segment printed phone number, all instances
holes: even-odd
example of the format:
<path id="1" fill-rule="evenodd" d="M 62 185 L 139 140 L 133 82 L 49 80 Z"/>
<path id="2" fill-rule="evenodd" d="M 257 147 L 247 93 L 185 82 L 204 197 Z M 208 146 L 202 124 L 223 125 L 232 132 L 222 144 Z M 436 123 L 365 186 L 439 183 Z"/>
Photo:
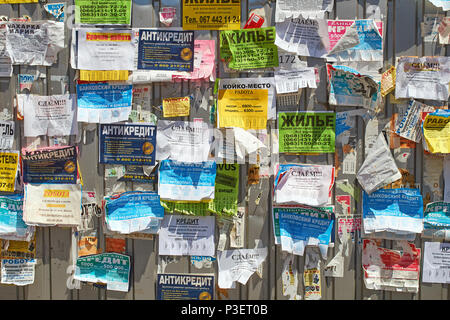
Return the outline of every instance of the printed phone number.
<path id="1" fill-rule="evenodd" d="M 188 23 L 203 23 L 201 24 L 208 23 L 218 24 L 233 23 L 240 23 L 240 16 L 200 16 L 197 22 L 197 18 L 192 18 L 188 16 L 185 16 L 185 22 Z"/>

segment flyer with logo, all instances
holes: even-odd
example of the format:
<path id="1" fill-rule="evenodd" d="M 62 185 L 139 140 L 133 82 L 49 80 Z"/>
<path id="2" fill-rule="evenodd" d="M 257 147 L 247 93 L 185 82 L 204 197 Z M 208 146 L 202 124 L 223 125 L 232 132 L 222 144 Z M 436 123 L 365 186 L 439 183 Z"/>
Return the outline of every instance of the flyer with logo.
<path id="1" fill-rule="evenodd" d="M 37 184 L 42 183 L 67 184 L 73 184 L 77 183 L 78 172 L 77 147 L 71 146 L 72 147 L 54 148 L 47 148 L 30 151 L 22 150 L 22 158 L 23 180 L 24 183 L 33 183 Z"/>
<path id="2" fill-rule="evenodd" d="M 134 70 L 135 46 L 134 31 L 130 29 L 97 29 L 79 28 L 77 30 L 78 42 L 78 52 L 77 56 L 78 60 L 77 68 L 83 70 Z"/>
<path id="3" fill-rule="evenodd" d="M 158 29 L 139 29 L 138 65 L 137 70 L 161 70 L 184 71 L 192 72 L 194 65 L 194 31 L 177 31 L 167 28 L 160 28 Z"/>
<path id="4" fill-rule="evenodd" d="M 140 165 L 155 165 L 156 126 L 143 124 L 134 124 L 101 124 L 99 132 L 99 162 L 107 164 Z"/>
<path id="5" fill-rule="evenodd" d="M 153 219 L 162 219 L 164 216 L 164 209 L 160 203 L 160 198 L 156 192 L 139 192 L 135 191 L 133 192 L 126 192 L 119 195 L 108 198 L 105 205 L 105 219 L 109 230 L 118 232 L 124 234 L 146 230 L 155 223 Z"/>
<path id="6" fill-rule="evenodd" d="M 82 83 L 77 84 L 78 122 L 97 123 L 111 123 L 123 121 L 128 121 L 132 106 L 132 85 L 124 84 L 92 83 Z"/>
<path id="7" fill-rule="evenodd" d="M 160 161 L 158 187 L 158 193 L 162 200 L 187 201 L 208 201 L 214 199 L 216 171 L 216 165 L 215 161 L 209 161 L 197 163 L 188 163 L 169 160 Z"/>
<path id="8" fill-rule="evenodd" d="M 70 94 L 46 96 L 42 96 L 31 94 L 17 94 L 18 113 L 24 117 L 24 137 L 36 137 L 41 135 L 54 136 L 78 135 L 77 114 L 77 99 L 74 94 Z"/>
<path id="9" fill-rule="evenodd" d="M 132 0 L 75 0 L 75 23 L 78 24 L 111 25 L 131 25 L 131 16 Z"/>
<path id="10" fill-rule="evenodd" d="M 24 240 L 30 236 L 32 232 L 32 227 L 26 225 L 23 219 L 23 195 L 13 195 L 9 196 L 0 196 L 0 237 L 3 239 L 11 239 Z"/>
<path id="11" fill-rule="evenodd" d="M 124 292 L 128 292 L 129 288 L 129 280 L 131 268 L 130 256 L 117 253 L 101 253 L 103 254 L 92 255 L 76 258 L 76 267 L 74 276 L 74 280 L 97 283 L 98 282 L 106 284 L 107 290 L 119 291 Z"/>
<path id="12" fill-rule="evenodd" d="M 0 192 L 14 192 L 16 179 L 19 163 L 19 151 L 11 151 L 7 152 L 0 152 Z"/>
<path id="13" fill-rule="evenodd" d="M 217 2 L 211 1 L 201 2 L 194 0 L 185 0 L 183 3 L 183 30 L 233 30 L 240 29 L 241 7 L 241 0 L 233 0 Z"/>
<path id="14" fill-rule="evenodd" d="M 446 202 L 432 202 L 427 204 L 425 209 L 423 222 L 424 226 L 423 230 L 422 237 L 427 238 L 438 240 L 450 241 L 450 203 Z"/>
<path id="15" fill-rule="evenodd" d="M 230 52 L 224 57 L 221 52 L 221 58 L 225 58 L 229 59 L 228 67 L 232 69 L 239 70 L 262 68 L 277 67 L 279 63 L 278 54 L 278 48 L 275 44 L 275 27 L 268 27 L 264 28 L 220 31 L 224 41 L 221 41 L 221 47 L 224 47 L 225 52 Z"/>
<path id="16" fill-rule="evenodd" d="M 215 286 L 214 275 L 180 274 L 163 274 L 157 273 L 157 300 L 214 300 L 214 292 Z"/>
<path id="17" fill-rule="evenodd" d="M 29 225 L 50 225 L 79 226 L 81 223 L 81 185 L 77 184 L 26 184 L 24 189 L 25 193 L 24 207 L 23 212 L 24 212 L 23 219 Z"/>
<path id="18" fill-rule="evenodd" d="M 279 153 L 335 153 L 335 134 L 336 114 L 333 112 L 282 112 L 278 113 L 279 134 Z"/>
<path id="19" fill-rule="evenodd" d="M 165 215 L 159 233 L 159 255 L 191 255 L 214 256 L 215 252 L 214 234 L 215 228 L 215 217 L 213 216 L 195 217 L 183 215 Z"/>
<path id="20" fill-rule="evenodd" d="M 232 127 L 236 127 L 248 130 L 253 130 L 266 129 L 267 125 L 268 99 L 268 89 L 231 89 L 227 90 L 219 90 L 218 101 L 218 128 Z"/>

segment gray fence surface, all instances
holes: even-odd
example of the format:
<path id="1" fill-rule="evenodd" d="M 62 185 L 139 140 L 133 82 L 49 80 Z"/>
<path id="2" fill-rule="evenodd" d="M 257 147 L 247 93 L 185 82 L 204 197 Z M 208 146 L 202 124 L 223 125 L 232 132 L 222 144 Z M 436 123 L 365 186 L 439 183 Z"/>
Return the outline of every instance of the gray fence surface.
<path id="1" fill-rule="evenodd" d="M 83 284 L 80 289 L 69 289 L 66 285 L 72 263 L 72 231 L 68 228 L 48 228 L 38 227 L 37 232 L 37 264 L 34 284 L 24 287 L 0 286 L 0 299 L 101 299 L 156 299 L 156 280 L 159 260 L 158 253 L 158 237 L 151 240 L 141 240 L 127 239 L 127 254 L 131 256 L 132 263 L 131 284 L 129 292 L 125 293 L 104 290 Z M 426 0 L 335 0 L 334 12 L 327 17 L 331 19 L 380 18 L 384 20 L 384 53 L 385 65 L 394 65 L 397 56 L 447 55 L 447 49 L 435 42 L 426 43 L 421 36 L 421 23 L 425 14 L 443 13 Z M 256 240 L 261 240 L 264 246 L 268 246 L 268 256 L 263 265 L 262 278 L 254 274 L 245 286 L 238 284 L 236 288 L 220 294 L 220 299 L 276 299 L 283 300 L 288 299 L 282 292 L 281 276 L 284 258 L 280 248 L 274 245 L 270 208 L 272 178 L 262 178 L 257 185 L 247 185 L 247 164 L 241 167 L 241 179 L 239 205 L 247 207 L 245 248 L 253 248 Z M 448 299 L 449 289 L 447 285 L 420 283 L 420 291 L 416 294 L 369 290 L 364 287 L 361 263 L 361 242 L 357 240 L 351 244 L 349 257 L 345 258 L 344 278 L 322 278 L 322 299 Z M 34 73 L 37 68 L 44 76 L 33 84 L 32 93 L 43 95 L 61 94 L 65 89 L 75 94 L 74 71 L 69 65 L 70 51 L 68 46 L 58 54 L 58 63 L 49 68 L 41 67 L 15 66 L 13 78 L 0 78 L 0 107 L 15 113 L 13 100 L 17 91 L 17 75 L 23 73 Z M 131 183 L 118 184 L 115 178 L 105 178 L 105 166 L 98 164 L 98 131 L 86 130 L 79 124 L 83 135 L 79 144 L 80 152 L 80 165 L 84 183 L 84 190 L 95 190 L 101 198 L 115 188 L 131 190 L 150 186 L 135 185 Z M 398 163 L 399 168 L 407 169 L 421 188 L 424 198 L 430 197 L 434 201 L 440 200 L 438 192 L 433 193 L 429 184 L 431 174 L 427 168 L 434 167 L 437 160 L 423 154 L 422 145 L 414 149 L 392 149 L 394 154 L 405 152 L 409 155 L 406 163 Z M 171 6 L 177 8 L 178 17 L 173 26 L 180 26 L 181 0 L 133 0 L 132 27 L 160 27 L 158 13 L 160 7 Z M 185 82 L 176 84 L 152 84 L 151 106 L 161 105 L 162 98 L 188 95 L 199 87 L 204 96 L 212 94 L 213 83 L 197 84 Z M 12 17 L 29 16 L 34 20 L 51 19 L 40 4 L 0 5 L 0 14 Z M 319 104 L 321 95 L 326 89 L 326 82 L 323 76 L 319 89 L 305 89 L 298 106 L 277 110 L 325 110 L 328 106 Z M 165 273 L 213 273 L 217 274 L 217 263 L 210 269 L 196 269 L 190 264 L 189 257 L 183 256 L 168 264 L 165 269 Z M 323 164 L 335 164 L 334 154 L 318 156 L 281 156 L 279 162 Z M 267 17 L 273 16 L 275 1 L 243 0 L 241 7 L 243 24 L 252 9 L 265 7 Z M 364 157 L 364 122 L 360 119 L 351 133 L 358 136 L 357 150 L 358 165 L 362 164 Z M 302 280 L 304 257 L 296 256 L 296 264 L 299 274 L 298 293 L 302 295 L 304 290 Z M 21 138 L 20 130 L 16 130 L 16 149 L 30 145 L 35 140 Z M 196 39 L 216 39 L 218 53 L 218 32 L 196 32 Z M 217 77 L 221 78 L 255 76 L 247 73 L 226 74 L 219 65 Z M 209 122 L 209 113 L 194 107 L 190 119 L 202 117 Z M 385 115 L 388 119 L 396 111 L 396 106 L 386 102 Z M 341 174 L 336 180 L 346 179 L 352 184 L 357 185 L 355 176 Z M 319 59 L 308 59 L 309 66 L 324 67 L 324 62 Z M 100 246 L 104 248 L 104 239 L 101 228 L 101 222 L 97 221 Z M 352 209 L 361 212 L 361 203 L 352 199 Z M 39 145 L 43 146 L 51 144 L 47 137 L 40 137 Z M 415 242 L 416 246 L 423 248 L 423 240 L 418 236 Z M 70 44 L 71 32 L 66 27 L 66 43 Z M 389 249 L 393 246 L 392 241 L 385 240 L 382 244 Z M 442 191 L 443 183 L 441 175 L 436 182 Z M 337 247 L 329 250 L 329 258 L 333 257 Z M 275 122 L 269 122 L 269 127 L 276 128 Z M 15 121 L 19 129 L 23 127 L 20 121 Z M 343 194 L 341 190 L 334 189 L 336 195 Z M 69 7 L 74 1 L 65 1 Z M 61 1 L 51 0 L 47 3 Z"/>

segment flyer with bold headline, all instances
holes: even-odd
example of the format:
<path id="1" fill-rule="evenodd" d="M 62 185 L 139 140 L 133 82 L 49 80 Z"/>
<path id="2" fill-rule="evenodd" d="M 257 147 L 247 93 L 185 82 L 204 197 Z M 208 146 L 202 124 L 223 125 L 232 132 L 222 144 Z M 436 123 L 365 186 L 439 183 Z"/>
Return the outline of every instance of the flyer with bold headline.
<path id="1" fill-rule="evenodd" d="M 184 0 L 183 3 L 183 30 L 231 30 L 240 29 L 241 7 L 241 0 L 217 1 L 210 1 Z"/>
<path id="2" fill-rule="evenodd" d="M 75 24 L 82 24 L 105 25 L 131 25 L 131 16 L 132 0 L 75 0 Z"/>

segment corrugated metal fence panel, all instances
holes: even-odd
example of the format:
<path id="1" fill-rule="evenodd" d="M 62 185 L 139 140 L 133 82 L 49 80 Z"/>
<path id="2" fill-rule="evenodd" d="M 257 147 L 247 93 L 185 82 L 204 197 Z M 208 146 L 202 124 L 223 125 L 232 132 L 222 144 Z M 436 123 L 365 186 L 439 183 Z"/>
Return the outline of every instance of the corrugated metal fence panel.
<path id="1" fill-rule="evenodd" d="M 207 269 L 197 269 L 190 264 L 189 257 L 172 258 L 158 256 L 158 239 L 150 240 L 127 239 L 127 252 L 132 260 L 131 288 L 128 293 L 109 291 L 86 285 L 73 289 L 69 289 L 73 242 L 71 230 L 67 228 L 37 228 L 37 259 L 35 283 L 26 287 L 0 286 L 0 299 L 155 299 L 158 264 L 165 267 L 165 272 L 184 273 L 213 273 L 217 276 L 217 263 Z M 441 11 L 425 0 L 335 0 L 334 12 L 329 15 L 330 19 L 376 18 L 384 21 L 384 49 L 385 65 L 394 64 L 396 57 L 404 55 L 448 55 L 446 48 L 435 43 L 422 42 L 420 25 L 424 14 L 434 14 Z M 261 178 L 259 184 L 247 186 L 247 165 L 241 165 L 241 176 L 239 205 L 247 207 L 246 234 L 246 248 L 253 248 L 257 239 L 268 247 L 269 255 L 263 265 L 262 278 L 253 275 L 246 286 L 238 285 L 233 289 L 216 293 L 216 299 L 288 299 L 282 292 L 282 282 L 281 277 L 285 256 L 279 247 L 274 245 L 271 216 L 271 187 L 273 179 Z M 419 294 L 394 293 L 385 291 L 367 290 L 363 284 L 361 262 L 361 242 L 357 240 L 349 246 L 350 255 L 345 260 L 344 278 L 322 278 L 322 298 L 328 299 L 448 299 L 449 291 L 448 285 L 421 283 Z M 11 115 L 15 112 L 13 98 L 17 91 L 17 74 L 41 72 L 41 77 L 33 85 L 32 93 L 44 95 L 61 94 L 66 90 L 75 94 L 74 71 L 69 64 L 70 51 L 68 46 L 58 54 L 58 63 L 51 67 L 37 67 L 15 66 L 13 78 L 0 78 L 0 100 Z M 81 168 L 85 190 L 95 190 L 100 197 L 108 194 L 114 189 L 128 190 L 155 189 L 156 185 L 142 185 L 130 183 L 117 183 L 115 178 L 106 178 L 105 166 L 98 164 L 98 140 L 97 131 L 79 124 L 80 131 L 83 135 L 79 144 Z M 421 146 L 416 149 L 392 149 L 394 155 L 407 154 L 407 161 L 397 161 L 397 165 L 413 174 L 424 195 L 428 193 L 435 201 L 440 199 L 430 188 L 426 168 L 435 165 L 437 160 L 424 154 Z M 133 0 L 132 27 L 160 27 L 158 11 L 162 7 L 177 7 L 177 19 L 172 27 L 181 26 L 181 0 Z M 212 95 L 213 83 L 184 82 L 173 84 L 152 84 L 150 106 L 159 106 L 163 98 L 189 95 L 199 90 L 207 100 Z M 304 89 L 299 105 L 279 108 L 278 111 L 297 110 L 326 110 L 319 102 L 324 101 L 326 90 L 324 74 L 324 63 L 318 59 L 308 59 L 309 64 L 321 69 L 321 85 L 316 89 Z M 50 19 L 41 4 L 0 5 L 0 14 L 12 17 L 29 16 L 34 20 Z M 249 0 L 241 2 L 243 24 L 251 10 L 264 7 L 267 17 L 273 22 L 275 1 Z M 286 162 L 337 165 L 333 154 L 318 156 L 280 156 L 280 163 Z M 356 127 L 352 128 L 351 135 L 359 137 L 356 148 L 358 167 L 364 161 L 364 134 L 366 125 L 362 119 L 358 119 Z M 17 131 L 16 148 L 21 148 L 33 144 L 44 146 L 54 144 L 46 137 L 24 140 L 22 124 L 16 121 Z M 303 273 L 304 257 L 296 256 L 294 265 L 298 273 L 298 294 L 303 295 Z M 199 118 L 209 121 L 209 112 L 195 105 L 188 120 Z M 217 31 L 196 32 L 196 39 L 215 39 L 217 54 L 219 48 Z M 257 76 L 251 73 L 227 73 L 218 65 L 218 78 Z M 387 102 L 385 106 L 385 116 L 388 120 L 397 111 L 396 106 Z M 97 218 L 96 225 L 101 247 L 106 247 L 100 220 Z M 337 180 L 347 180 L 349 184 L 357 186 L 356 177 L 348 174 L 338 176 Z M 356 212 L 361 212 L 361 199 L 352 199 L 351 208 Z M 337 251 L 337 242 L 335 247 L 329 250 L 329 260 Z M 66 44 L 70 43 L 71 31 L 66 28 Z M 268 129 L 276 128 L 276 121 L 270 121 Z M 384 240 L 385 247 L 393 247 L 392 241 Z M 415 243 L 422 248 L 424 241 L 419 238 Z M 68 143 L 74 143 L 74 137 L 65 137 Z M 345 194 L 335 187 L 335 195 Z M 67 0 L 69 10 L 74 1 Z M 338 152 L 338 163 L 343 160 Z M 441 176 L 439 183 L 442 189 L 443 183 Z M 48 0 L 50 4 L 59 0 Z"/>

